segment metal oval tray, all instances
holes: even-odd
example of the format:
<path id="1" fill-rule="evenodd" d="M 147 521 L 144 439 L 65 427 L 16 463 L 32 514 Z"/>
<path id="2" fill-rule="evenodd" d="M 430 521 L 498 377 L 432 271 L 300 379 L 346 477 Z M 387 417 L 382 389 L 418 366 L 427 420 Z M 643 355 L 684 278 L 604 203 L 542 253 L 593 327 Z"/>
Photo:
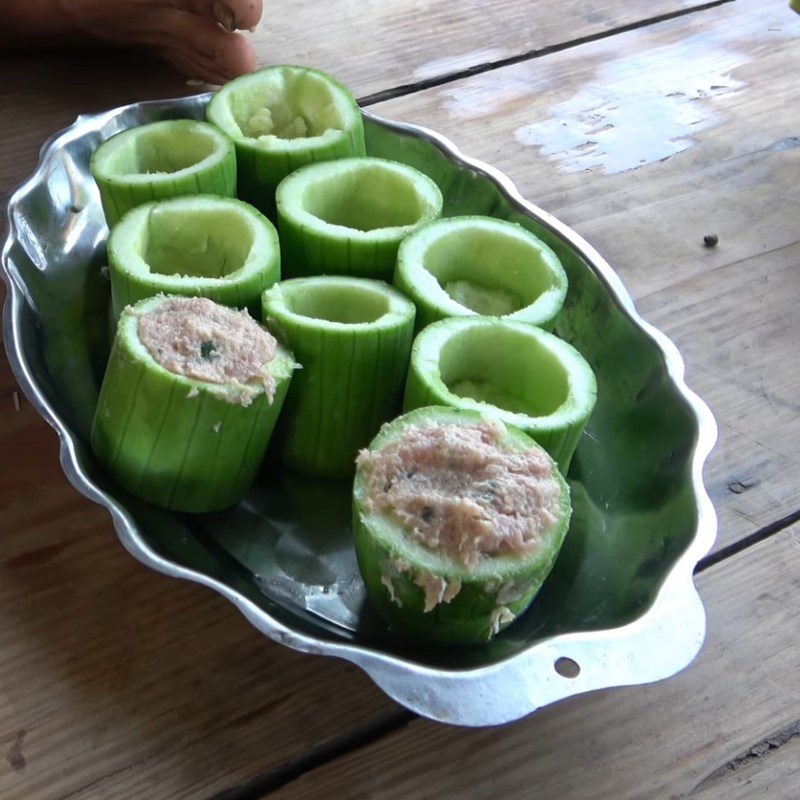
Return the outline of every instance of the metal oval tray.
<path id="1" fill-rule="evenodd" d="M 349 488 L 267 471 L 243 503 L 222 513 L 195 516 L 174 514 L 142 503 L 117 488 L 94 459 L 86 438 L 108 352 L 107 317 L 109 289 L 104 273 L 106 229 L 96 189 L 88 171 L 89 156 L 100 141 L 125 128 L 162 118 L 203 117 L 208 94 L 171 101 L 141 103 L 82 118 L 44 144 L 38 169 L 7 201 L 8 233 L 2 252 L 3 273 L 9 287 L 4 314 L 4 335 L 12 370 L 31 402 L 59 434 L 61 465 L 72 484 L 89 498 L 108 508 L 121 543 L 139 560 L 162 573 L 202 583 L 226 597 L 265 635 L 297 650 L 344 658 L 362 667 L 385 692 L 411 710 L 433 719 L 477 727 L 511 721 L 567 696 L 606 687 L 645 683 L 668 677 L 686 666 L 699 651 L 705 632 L 705 613 L 692 581 L 693 568 L 714 542 L 716 518 L 702 482 L 702 465 L 715 440 L 717 428 L 707 407 L 684 385 L 682 359 L 672 343 L 638 316 L 619 278 L 596 251 L 566 226 L 523 199 L 508 179 L 493 168 L 465 157 L 444 137 L 420 127 L 386 121 L 364 111 L 369 154 L 409 163 L 430 175 L 443 190 L 447 214 L 486 214 L 518 222 L 547 241 L 562 258 L 571 287 L 556 331 L 582 352 L 598 374 L 599 403 L 578 449 L 569 474 L 574 506 L 572 525 L 556 567 L 530 610 L 492 643 L 464 651 L 421 650 L 390 635 L 366 603 L 349 534 Z M 579 674 L 567 678 L 554 666 L 561 657 L 577 662 Z"/>

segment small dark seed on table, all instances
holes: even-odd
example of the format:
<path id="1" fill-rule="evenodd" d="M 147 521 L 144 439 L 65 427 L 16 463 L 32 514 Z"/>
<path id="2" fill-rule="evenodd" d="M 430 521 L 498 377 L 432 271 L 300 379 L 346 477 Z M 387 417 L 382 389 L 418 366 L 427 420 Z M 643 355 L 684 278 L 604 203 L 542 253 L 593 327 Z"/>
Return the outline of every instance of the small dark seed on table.
<path id="1" fill-rule="evenodd" d="M 718 244 L 719 238 L 717 234 L 708 234 L 704 236 L 703 242 L 705 247 L 712 248 Z"/>

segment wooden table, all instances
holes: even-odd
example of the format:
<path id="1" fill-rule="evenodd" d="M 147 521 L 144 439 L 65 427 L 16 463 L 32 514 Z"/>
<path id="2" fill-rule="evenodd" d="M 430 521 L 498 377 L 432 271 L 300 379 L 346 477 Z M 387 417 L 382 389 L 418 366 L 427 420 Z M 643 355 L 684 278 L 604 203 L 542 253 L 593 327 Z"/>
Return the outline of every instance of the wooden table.
<path id="1" fill-rule="evenodd" d="M 340 76 L 372 110 L 391 118 L 423 123 L 448 135 L 467 153 L 493 163 L 512 177 L 525 195 L 578 230 L 616 267 L 645 317 L 670 335 L 686 357 L 688 383 L 713 407 L 721 434 L 704 475 L 721 522 L 714 553 L 701 563 L 696 580 L 710 616 L 707 643 L 695 664 L 670 681 L 573 698 L 501 729 L 460 730 L 418 719 L 383 696 L 359 670 L 341 662 L 297 654 L 261 637 L 222 599 L 202 588 L 163 577 L 140 566 L 118 544 L 107 513 L 78 495 L 59 471 L 55 436 L 20 395 L 5 363 L 0 374 L 0 741 L 1 798 L 188 798 L 197 799 L 497 797 L 586 798 L 800 798 L 800 242 L 800 21 L 783 0 L 560 0 L 377 0 L 271 1 L 263 28 L 255 34 L 261 63 L 309 63 Z M 0 191 L 5 192 L 33 170 L 41 140 L 82 112 L 194 91 L 157 65 L 101 54 L 16 57 L 0 62 Z M 708 232 L 720 236 L 717 248 L 702 246 Z"/>

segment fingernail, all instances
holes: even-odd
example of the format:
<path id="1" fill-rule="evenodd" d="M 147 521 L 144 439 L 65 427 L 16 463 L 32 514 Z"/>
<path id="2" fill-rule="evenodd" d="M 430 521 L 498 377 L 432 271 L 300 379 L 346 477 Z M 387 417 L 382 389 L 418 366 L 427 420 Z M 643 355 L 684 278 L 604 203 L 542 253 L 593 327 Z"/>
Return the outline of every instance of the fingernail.
<path id="1" fill-rule="evenodd" d="M 214 15 L 217 21 L 227 30 L 232 32 L 236 30 L 236 21 L 235 16 L 231 9 L 224 3 L 218 0 L 214 4 Z"/>

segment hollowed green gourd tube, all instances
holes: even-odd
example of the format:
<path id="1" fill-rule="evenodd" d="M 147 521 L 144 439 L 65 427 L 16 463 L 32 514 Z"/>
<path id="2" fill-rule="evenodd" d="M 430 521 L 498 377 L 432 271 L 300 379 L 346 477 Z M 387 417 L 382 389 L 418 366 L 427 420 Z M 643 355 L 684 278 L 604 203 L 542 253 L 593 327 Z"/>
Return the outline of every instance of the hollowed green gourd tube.
<path id="1" fill-rule="evenodd" d="M 518 225 L 489 217 L 465 216 L 438 220 L 415 231 L 400 244 L 393 283 L 417 304 L 417 330 L 446 317 L 478 315 L 494 316 L 551 329 L 563 305 L 568 286 L 567 276 L 556 254 L 536 236 Z"/>
<path id="2" fill-rule="evenodd" d="M 99 145 L 92 156 L 90 166 L 92 174 L 98 186 L 107 223 L 110 229 L 129 210 L 149 201 L 185 195 L 204 194 L 231 197 L 236 195 L 236 159 L 234 145 L 230 138 L 212 125 L 194 120 L 168 120 L 135 127 L 115 135 Z"/>
<path id="3" fill-rule="evenodd" d="M 594 374 L 585 360 L 575 348 L 552 334 L 527 324 L 486 317 L 462 317 L 442 320 L 425 328 L 415 339 L 405 392 L 404 406 L 406 410 L 429 405 L 440 405 L 482 411 L 524 431 L 552 456 L 564 474 L 596 402 L 597 386 Z"/>
<path id="4" fill-rule="evenodd" d="M 345 277 L 319 277 L 284 281 L 267 290 L 263 297 L 263 318 L 269 329 L 292 350 L 302 367 L 294 377 L 276 437 L 282 458 L 287 465 L 306 474 L 332 478 L 353 476 L 355 455 L 374 436 L 380 425 L 399 411 L 412 340 L 415 309 L 412 303 L 394 289 L 382 282 Z"/>
<path id="5" fill-rule="evenodd" d="M 125 306 L 159 293 L 188 296 L 202 296 L 231 307 L 245 307 L 257 318 L 260 314 L 261 292 L 280 279 L 280 250 L 277 233 L 272 223 L 253 207 L 236 199 L 207 196 L 191 196 L 144 204 L 126 214 L 111 232 L 107 248 L 111 283 L 113 316 L 117 319 Z"/>
<path id="6" fill-rule="evenodd" d="M 206 114 L 208 120 L 227 133 L 235 143 L 238 165 L 238 195 L 274 219 L 276 187 L 285 176 L 306 164 L 365 154 L 363 123 L 359 107 L 347 89 L 325 73 L 309 68 L 293 66 L 271 66 L 234 79 L 219 89 L 208 104 Z"/>
<path id="7" fill-rule="evenodd" d="M 138 322 L 140 315 L 171 299 L 162 296 L 147 299 L 123 311 L 102 385 L 91 434 L 92 449 L 114 479 L 131 494 L 162 507 L 188 512 L 209 512 L 237 503 L 251 486 L 261 462 L 284 399 L 295 364 L 291 354 L 281 345 L 266 370 L 274 381 L 275 393 L 270 403 L 263 387 L 211 383 L 168 371 L 156 361 L 139 339 Z"/>
<path id="8" fill-rule="evenodd" d="M 483 557 L 475 566 L 466 566 L 446 553 L 428 547 L 408 535 L 408 531 L 393 513 L 368 510 L 365 502 L 368 489 L 369 467 L 360 464 L 354 481 L 353 502 L 353 529 L 358 562 L 371 604 L 395 631 L 418 643 L 423 642 L 464 645 L 484 642 L 506 627 L 526 609 L 550 572 L 565 538 L 571 514 L 569 488 L 554 465 L 552 474 L 560 489 L 560 510 L 554 522 L 543 529 L 537 549 L 525 554 L 504 553 Z M 442 407 L 425 407 L 407 413 L 386 425 L 369 445 L 370 450 L 377 451 L 397 438 L 410 426 L 434 422 L 449 425 L 476 424 L 489 417 L 479 412 Z M 538 447 L 528 436 L 511 426 L 500 426 L 503 430 L 499 443 L 513 451 Z"/>
<path id="9" fill-rule="evenodd" d="M 284 180 L 277 190 L 278 220 L 285 277 L 328 274 L 344 274 L 392 282 L 400 242 L 413 231 L 441 215 L 443 199 L 438 186 L 428 176 L 409 166 L 381 159 L 365 158 L 343 160 L 304 167 Z"/>

